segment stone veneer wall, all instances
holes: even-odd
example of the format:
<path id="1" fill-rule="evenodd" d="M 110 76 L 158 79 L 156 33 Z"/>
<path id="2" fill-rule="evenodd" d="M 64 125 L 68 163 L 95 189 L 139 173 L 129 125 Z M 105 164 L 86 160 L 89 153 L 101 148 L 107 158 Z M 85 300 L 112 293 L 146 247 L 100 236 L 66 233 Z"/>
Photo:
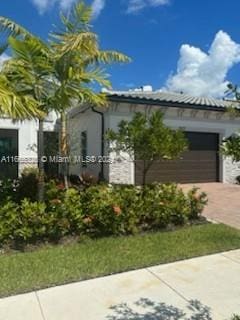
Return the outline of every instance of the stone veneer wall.
<path id="1" fill-rule="evenodd" d="M 133 162 L 127 154 L 125 155 L 122 154 L 117 156 L 116 154 L 112 153 L 111 153 L 110 157 L 112 161 L 112 162 L 109 166 L 108 179 L 109 177 L 109 183 L 124 184 L 134 184 L 134 164 Z"/>
<path id="2" fill-rule="evenodd" d="M 224 165 L 225 169 L 224 182 L 229 183 L 235 184 L 236 182 L 236 177 L 239 176 L 240 176 L 240 163 L 238 162 L 233 162 L 231 158 L 229 157 L 228 157 L 224 159 Z"/>

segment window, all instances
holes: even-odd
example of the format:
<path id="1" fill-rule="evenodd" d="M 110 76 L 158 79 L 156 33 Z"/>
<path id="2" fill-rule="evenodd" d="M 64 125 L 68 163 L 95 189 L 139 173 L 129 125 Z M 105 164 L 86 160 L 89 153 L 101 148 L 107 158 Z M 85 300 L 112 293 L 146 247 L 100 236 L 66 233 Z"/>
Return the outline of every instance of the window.
<path id="1" fill-rule="evenodd" d="M 10 138 L 0 138 L 0 157 L 2 158 L 3 156 L 7 157 L 5 156 L 11 156 L 12 146 L 12 139 Z"/>
<path id="2" fill-rule="evenodd" d="M 81 154 L 83 162 L 82 161 L 82 166 L 84 167 L 88 166 L 86 165 L 87 149 L 87 131 L 83 131 L 81 134 Z"/>
<path id="3" fill-rule="evenodd" d="M 18 130 L 8 129 L 0 129 L 0 158 L 5 157 L 11 157 L 11 159 L 7 160 L 7 162 L 4 161 L 0 163 L 0 180 L 5 178 L 16 179 L 18 176 L 18 162 L 13 160 L 13 157 L 18 156 Z"/>

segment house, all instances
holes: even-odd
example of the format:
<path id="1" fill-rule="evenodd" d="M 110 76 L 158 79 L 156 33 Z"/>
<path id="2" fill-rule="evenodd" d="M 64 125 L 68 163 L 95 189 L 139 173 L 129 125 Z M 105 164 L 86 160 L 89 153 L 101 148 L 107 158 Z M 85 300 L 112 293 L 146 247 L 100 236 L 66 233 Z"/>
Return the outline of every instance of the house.
<path id="1" fill-rule="evenodd" d="M 128 184 L 140 184 L 142 180 L 141 173 L 129 155 L 116 155 L 109 153 L 107 145 L 103 138 L 106 131 L 110 128 L 116 130 L 119 122 L 124 119 L 130 121 L 135 111 L 139 111 L 148 113 L 160 109 L 164 114 L 164 121 L 170 128 L 182 128 L 186 133 L 189 143 L 189 150 L 183 154 L 181 160 L 158 162 L 154 163 L 147 176 L 147 182 L 159 181 L 164 182 L 194 183 L 203 182 L 222 182 L 235 183 L 235 179 L 240 173 L 240 168 L 237 163 L 233 163 L 230 158 L 223 158 L 219 151 L 219 144 L 223 137 L 229 137 L 240 128 L 240 119 L 233 116 L 226 112 L 227 108 L 231 106 L 233 102 L 208 98 L 195 97 L 185 94 L 165 92 L 154 92 L 147 87 L 141 90 L 124 92 L 112 91 L 108 92 L 108 108 L 104 109 L 81 106 L 74 108 L 69 115 L 69 126 L 71 154 L 76 160 L 71 166 L 71 174 L 79 174 L 83 171 L 88 171 L 97 176 L 102 176 L 111 183 Z M 84 160 L 88 157 L 86 161 L 81 161 L 78 155 L 82 156 Z M 98 161 L 105 160 L 104 164 Z"/>
<path id="2" fill-rule="evenodd" d="M 37 151 L 38 137 L 38 121 L 31 120 L 21 121 L 14 121 L 9 118 L 0 118 L 0 179 L 7 178 L 17 178 L 25 167 L 34 166 L 36 167 L 38 163 Z M 57 117 L 54 113 L 50 113 L 48 117 L 44 120 L 44 136 L 47 143 L 48 145 L 50 141 L 55 139 L 57 127 L 56 123 Z"/>

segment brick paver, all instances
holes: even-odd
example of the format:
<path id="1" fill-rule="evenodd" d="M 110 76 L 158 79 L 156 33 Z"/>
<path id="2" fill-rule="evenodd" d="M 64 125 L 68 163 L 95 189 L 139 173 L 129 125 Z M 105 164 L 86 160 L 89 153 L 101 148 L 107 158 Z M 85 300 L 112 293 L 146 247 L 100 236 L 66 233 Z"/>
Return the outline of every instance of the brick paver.
<path id="1" fill-rule="evenodd" d="M 194 184 L 199 188 L 207 193 L 209 201 L 203 213 L 204 216 L 208 218 L 240 229 L 240 186 L 221 183 L 202 183 L 200 184 Z M 186 190 L 194 185 L 183 185 L 183 188 Z"/>

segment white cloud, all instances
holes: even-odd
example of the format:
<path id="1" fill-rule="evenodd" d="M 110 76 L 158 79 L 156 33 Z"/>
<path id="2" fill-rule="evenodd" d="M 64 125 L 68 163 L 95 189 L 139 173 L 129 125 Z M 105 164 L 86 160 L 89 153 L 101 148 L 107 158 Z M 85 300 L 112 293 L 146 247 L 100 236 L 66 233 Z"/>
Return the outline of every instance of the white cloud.
<path id="1" fill-rule="evenodd" d="M 106 3 L 106 0 L 93 0 L 92 6 L 93 10 L 93 15 L 96 19 L 98 17 L 104 8 Z"/>
<path id="2" fill-rule="evenodd" d="M 61 9 L 65 11 L 69 9 L 76 0 L 30 0 L 36 7 L 39 12 L 39 14 L 43 14 L 47 11 L 51 9 L 56 5 L 58 5 Z M 169 4 L 171 0 L 127 0 L 127 13 L 135 13 L 145 8 L 146 7 L 155 7 L 164 5 Z M 96 18 L 100 15 L 102 11 L 105 7 L 107 0 L 92 0 L 93 15 L 95 19 Z"/>
<path id="3" fill-rule="evenodd" d="M 72 6 L 75 1 L 76 3 L 76 0 L 58 0 L 60 7 L 62 10 L 67 10 Z"/>
<path id="4" fill-rule="evenodd" d="M 71 6 L 76 0 L 31 0 L 32 2 L 37 8 L 40 14 L 44 14 L 47 10 L 51 9 L 55 4 L 59 5 L 62 10 L 66 10 L 70 8 Z"/>
<path id="5" fill-rule="evenodd" d="M 187 44 L 182 45 L 180 51 L 180 57 L 178 62 L 178 66 L 176 74 L 170 76 L 166 84 L 167 89 L 173 91 L 182 91 L 182 92 L 197 96 L 203 96 L 222 97 L 227 88 L 228 81 L 226 80 L 228 72 L 232 67 L 240 62 L 240 44 L 235 43 L 228 34 L 220 30 L 216 35 L 214 40 L 211 45 L 209 51 L 206 53 L 199 48 L 191 46 Z"/>
<path id="6" fill-rule="evenodd" d="M 127 13 L 135 13 L 140 11 L 145 8 L 149 6 L 154 7 L 166 5 L 170 3 L 170 0 L 129 0 L 128 9 L 127 8 Z"/>

